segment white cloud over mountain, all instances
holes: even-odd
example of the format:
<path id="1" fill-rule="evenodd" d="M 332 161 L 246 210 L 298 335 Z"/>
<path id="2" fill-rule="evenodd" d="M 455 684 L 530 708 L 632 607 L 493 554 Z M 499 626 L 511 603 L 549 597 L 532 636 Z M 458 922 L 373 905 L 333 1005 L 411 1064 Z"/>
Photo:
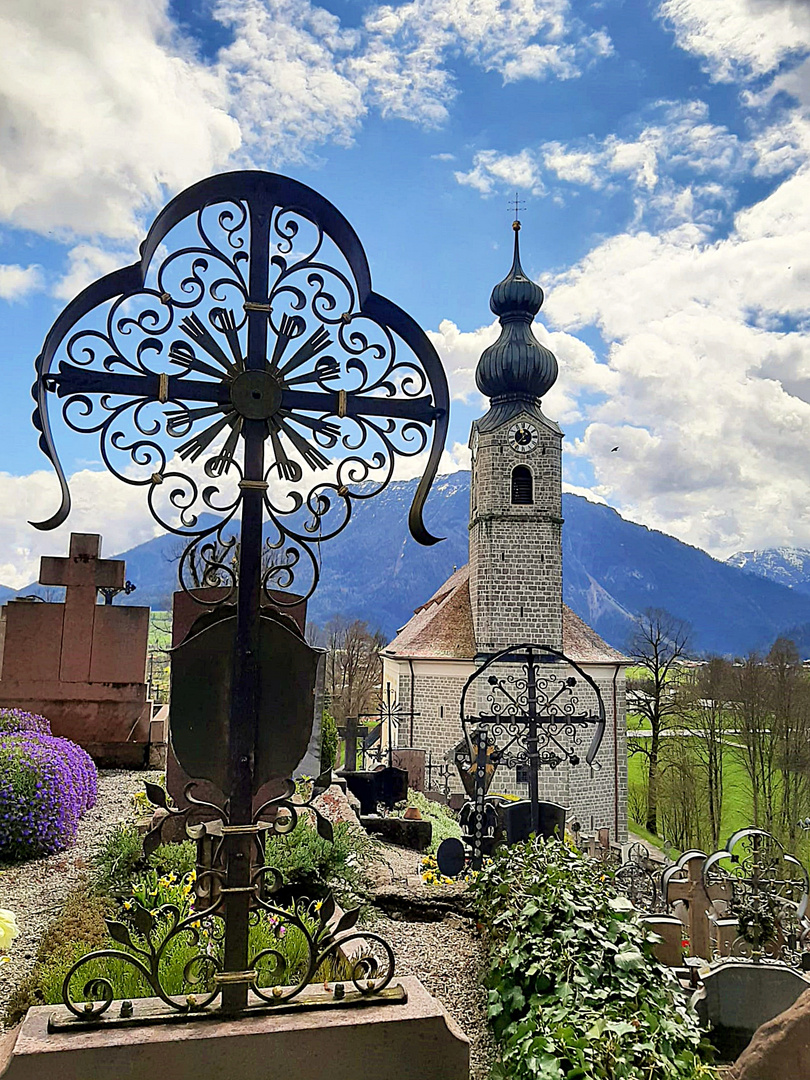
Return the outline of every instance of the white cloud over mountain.
<path id="1" fill-rule="evenodd" d="M 268 166 L 305 161 L 328 143 L 349 144 L 369 110 L 430 126 L 442 123 L 458 90 L 452 69 L 458 57 L 508 80 L 574 77 L 584 64 L 608 55 L 612 46 L 605 32 L 586 33 L 572 16 L 569 0 L 415 0 L 404 4 L 371 6 L 358 28 L 344 28 L 333 14 L 308 0 L 216 0 L 210 13 L 233 37 L 213 59 L 203 59 L 171 18 L 168 0 L 86 0 L 69 6 L 54 0 L 7 0 L 0 11 L 0 112 L 0 221 L 55 237 L 134 238 L 142 231 L 142 217 L 188 183 L 234 164 Z"/>

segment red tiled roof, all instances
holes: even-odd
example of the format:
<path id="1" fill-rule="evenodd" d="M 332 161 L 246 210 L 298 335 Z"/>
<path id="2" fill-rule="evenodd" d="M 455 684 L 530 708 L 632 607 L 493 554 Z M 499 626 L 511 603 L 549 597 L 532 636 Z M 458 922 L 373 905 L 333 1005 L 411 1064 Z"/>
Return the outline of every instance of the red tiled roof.
<path id="1" fill-rule="evenodd" d="M 417 608 L 413 616 L 384 650 L 385 654 L 394 657 L 418 659 L 473 659 L 477 652 L 472 620 L 469 587 L 469 565 L 457 569 L 426 603 Z M 563 607 L 563 653 L 579 663 L 608 663 L 627 662 L 625 657 L 602 640 L 597 633 L 564 604 Z"/>
<path id="2" fill-rule="evenodd" d="M 477 651 L 474 637 L 469 590 L 469 566 L 464 566 L 455 572 L 428 601 L 416 610 L 413 616 L 384 651 L 388 655 L 415 658 L 472 659 Z"/>

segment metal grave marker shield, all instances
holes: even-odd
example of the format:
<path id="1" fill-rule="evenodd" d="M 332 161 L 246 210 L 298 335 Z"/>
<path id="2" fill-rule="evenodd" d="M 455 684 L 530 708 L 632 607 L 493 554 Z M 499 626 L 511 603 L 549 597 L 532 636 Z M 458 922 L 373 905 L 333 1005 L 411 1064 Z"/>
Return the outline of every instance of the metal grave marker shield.
<path id="1" fill-rule="evenodd" d="M 184 641 L 172 651 L 172 690 L 170 720 L 170 736 L 175 755 L 188 776 L 211 780 L 224 793 L 229 787 L 231 685 L 237 621 L 236 612 L 230 609 L 200 616 Z M 305 755 L 313 726 L 315 680 L 320 651 L 309 646 L 290 620 L 265 608 L 260 619 L 258 722 L 254 746 L 253 795 L 270 780 L 290 776 Z"/>

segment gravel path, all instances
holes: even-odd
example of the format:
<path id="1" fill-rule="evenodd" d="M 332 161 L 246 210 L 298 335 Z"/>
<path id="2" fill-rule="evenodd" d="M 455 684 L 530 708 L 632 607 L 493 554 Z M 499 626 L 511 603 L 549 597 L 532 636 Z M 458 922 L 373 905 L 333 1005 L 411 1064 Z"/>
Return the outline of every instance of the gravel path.
<path id="1" fill-rule="evenodd" d="M 17 866 L 0 867 L 0 906 L 14 911 L 21 931 L 10 952 L 11 962 L 0 964 L 0 1017 L 11 994 L 33 967 L 40 938 L 49 922 L 58 913 L 68 893 L 76 887 L 89 868 L 91 856 L 108 830 L 123 818 L 131 818 L 133 793 L 143 789 L 145 773 L 115 770 L 99 773 L 99 796 L 96 806 L 83 817 L 75 845 L 63 852 Z M 471 1041 L 471 1080 L 484 1080 L 489 1074 L 494 1051 L 485 1016 L 486 993 L 480 984 L 483 952 L 480 938 L 472 921 L 451 914 L 436 922 L 412 922 L 380 916 L 375 922 L 375 930 L 383 935 L 396 951 L 398 975 L 416 975 L 453 1017 Z M 430 894 L 431 889 L 420 882 L 419 871 L 421 858 L 417 853 L 385 844 L 385 863 L 380 872 L 380 883 L 403 885 Z"/>
<path id="2" fill-rule="evenodd" d="M 417 976 L 433 996 L 437 998 L 470 1039 L 471 1080 L 484 1080 L 489 1076 L 494 1056 L 494 1045 L 486 1018 L 486 992 L 481 983 L 485 958 L 481 938 L 471 919 L 449 914 L 438 922 L 410 921 L 382 916 L 375 920 L 374 929 L 390 943 L 396 955 L 396 974 Z M 421 856 L 411 851 L 385 844 L 385 857 L 392 883 L 431 895 L 438 887 L 423 885 L 418 875 Z M 380 876 L 381 881 L 388 877 L 388 871 Z"/>
<path id="3" fill-rule="evenodd" d="M 23 864 L 0 867 L 0 906 L 15 913 L 20 932 L 9 953 L 12 962 L 0 964 L 0 1018 L 4 1013 L 7 1002 L 11 994 L 33 968 L 40 939 L 47 925 L 59 911 L 66 897 L 78 884 L 90 866 L 90 857 L 110 828 L 122 819 L 132 817 L 132 796 L 144 787 L 144 771 L 103 770 L 99 774 L 98 798 L 95 806 L 85 814 L 80 824 L 76 843 L 65 851 Z"/>

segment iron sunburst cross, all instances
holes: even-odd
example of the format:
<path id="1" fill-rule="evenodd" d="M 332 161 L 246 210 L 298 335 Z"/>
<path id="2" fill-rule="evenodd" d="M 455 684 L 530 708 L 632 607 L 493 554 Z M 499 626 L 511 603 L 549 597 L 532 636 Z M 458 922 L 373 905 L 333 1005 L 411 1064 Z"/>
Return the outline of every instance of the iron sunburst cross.
<path id="1" fill-rule="evenodd" d="M 317 583 L 320 560 L 313 547 L 339 532 L 349 520 L 353 500 L 372 497 L 393 477 L 397 457 L 426 453 L 427 463 L 410 511 L 410 531 L 422 544 L 436 542 L 423 523 L 423 507 L 443 449 L 448 421 L 448 385 L 437 354 L 419 325 L 399 307 L 373 291 L 365 253 L 353 229 L 337 209 L 312 190 L 288 178 L 261 172 L 240 172 L 208 178 L 174 198 L 158 216 L 142 245 L 138 262 L 92 283 L 64 309 L 49 333 L 37 362 L 34 422 L 41 434 L 39 443 L 56 468 L 62 491 L 61 506 L 40 528 L 55 528 L 69 515 L 70 495 L 52 433 L 47 403 L 54 394 L 62 401 L 62 416 L 69 429 L 98 435 L 104 464 L 123 481 L 144 487 L 152 514 L 166 528 L 188 538 L 190 547 L 223 528 L 240 510 L 245 527 L 248 501 L 271 523 L 266 543 L 274 552 L 265 585 L 290 589 L 309 595 Z M 228 571 L 220 564 L 206 582 L 221 581 Z"/>

